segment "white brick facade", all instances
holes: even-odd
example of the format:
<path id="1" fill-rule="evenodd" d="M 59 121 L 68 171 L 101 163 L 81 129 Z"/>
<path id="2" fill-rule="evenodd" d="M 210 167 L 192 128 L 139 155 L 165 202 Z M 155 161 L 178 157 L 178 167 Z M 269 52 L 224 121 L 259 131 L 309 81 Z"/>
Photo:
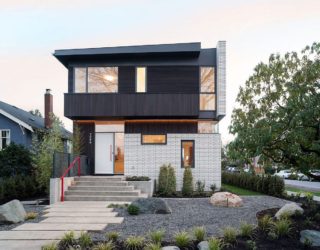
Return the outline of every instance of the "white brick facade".
<path id="1" fill-rule="evenodd" d="M 205 181 L 207 191 L 210 190 L 210 185 L 215 183 L 218 189 L 221 185 L 221 143 L 220 134 L 167 134 L 167 145 L 141 145 L 141 134 L 125 134 L 125 168 L 125 175 L 134 176 L 132 175 L 143 176 L 148 176 L 152 179 L 158 179 L 159 171 L 161 165 L 170 163 L 176 169 L 177 186 L 177 190 L 180 191 L 182 186 L 183 174 L 184 169 L 181 166 L 181 140 L 195 140 L 195 168 L 192 169 L 194 184 L 195 184 L 197 180 Z"/>
<path id="2" fill-rule="evenodd" d="M 217 56 L 216 60 L 217 66 L 217 114 L 218 116 L 227 114 L 226 113 L 226 42 L 224 41 L 219 41 L 217 45 Z"/>

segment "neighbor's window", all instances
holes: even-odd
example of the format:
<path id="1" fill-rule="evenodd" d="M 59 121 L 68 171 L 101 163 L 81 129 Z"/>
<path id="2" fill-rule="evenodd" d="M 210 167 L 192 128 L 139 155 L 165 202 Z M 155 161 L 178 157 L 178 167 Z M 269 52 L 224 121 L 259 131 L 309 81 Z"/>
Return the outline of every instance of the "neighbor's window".
<path id="1" fill-rule="evenodd" d="M 10 144 L 10 130 L 0 130 L 0 150 L 5 148 L 6 147 Z"/>
<path id="2" fill-rule="evenodd" d="M 141 140 L 142 144 L 166 144 L 166 135 L 140 135 L 142 136 Z"/>
<path id="3" fill-rule="evenodd" d="M 200 110 L 215 110 L 215 89 L 214 72 L 214 68 L 212 67 L 200 67 L 200 77 L 201 75 L 200 82 Z"/>
<path id="4" fill-rule="evenodd" d="M 141 93 L 147 92 L 146 91 L 146 67 L 137 67 L 136 70 L 136 92 Z"/>
<path id="5" fill-rule="evenodd" d="M 74 71 L 74 92 L 77 93 L 82 93 L 87 92 L 86 85 L 87 87 L 87 68 L 75 68 Z"/>
<path id="6" fill-rule="evenodd" d="M 101 92 L 113 93 L 118 92 L 118 67 L 88 67 L 88 92 L 91 93 L 103 93 Z"/>
<path id="7" fill-rule="evenodd" d="M 187 140 L 189 141 L 184 140 L 182 141 L 181 142 L 181 166 L 182 168 L 189 167 L 194 168 L 194 141 L 192 140 Z"/>

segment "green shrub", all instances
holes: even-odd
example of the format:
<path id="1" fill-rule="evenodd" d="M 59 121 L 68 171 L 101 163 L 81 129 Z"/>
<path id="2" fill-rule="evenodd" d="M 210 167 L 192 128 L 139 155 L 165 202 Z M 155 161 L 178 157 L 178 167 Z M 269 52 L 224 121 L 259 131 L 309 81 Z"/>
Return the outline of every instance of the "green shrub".
<path id="1" fill-rule="evenodd" d="M 101 243 L 94 247 L 93 249 L 96 250 L 114 250 L 115 248 L 114 244 L 112 243 L 114 242 L 108 242 L 104 243 Z"/>
<path id="2" fill-rule="evenodd" d="M 148 181 L 151 179 L 147 176 L 127 176 L 126 179 L 126 181 Z"/>
<path id="3" fill-rule="evenodd" d="M 203 182 L 199 180 L 196 182 L 196 194 L 200 196 L 204 196 L 205 194 L 205 182 Z"/>
<path id="4" fill-rule="evenodd" d="M 246 223 L 247 222 L 242 222 L 240 225 L 240 235 L 243 237 L 249 237 L 251 238 L 253 234 L 254 229 L 254 225 Z"/>
<path id="5" fill-rule="evenodd" d="M 216 184 L 212 184 L 210 187 L 212 193 L 215 193 L 216 189 L 217 189 Z"/>
<path id="6" fill-rule="evenodd" d="M 149 237 L 150 237 L 152 243 L 158 244 L 162 244 L 161 243 L 165 234 L 165 231 L 162 229 L 154 231 L 153 231 L 149 233 Z"/>
<path id="7" fill-rule="evenodd" d="M 236 240 L 237 232 L 235 228 L 231 227 L 226 227 L 222 230 L 223 234 L 224 242 L 230 244 L 232 244 L 236 242 Z"/>
<path id="8" fill-rule="evenodd" d="M 82 248 L 86 249 L 87 248 L 91 246 L 92 244 L 92 240 L 90 234 L 86 232 L 81 232 L 80 236 L 78 240 L 81 247 Z"/>
<path id="9" fill-rule="evenodd" d="M 262 232 L 267 233 L 271 230 L 273 221 L 272 222 L 272 218 L 268 215 L 266 215 L 264 216 L 258 220 L 258 227 Z"/>
<path id="10" fill-rule="evenodd" d="M 52 243 L 41 247 L 41 250 L 58 250 L 58 248 L 56 244 L 54 243 Z"/>
<path id="11" fill-rule="evenodd" d="M 59 245 L 62 247 L 60 248 L 66 249 L 75 244 L 76 244 L 76 241 L 75 236 L 73 231 L 65 233 L 63 237 L 59 243 Z"/>
<path id="12" fill-rule="evenodd" d="M 131 215 L 138 215 L 140 210 L 139 207 L 136 206 L 132 204 L 130 204 L 127 209 L 128 213 Z"/>
<path id="13" fill-rule="evenodd" d="M 159 243 L 155 244 L 157 243 L 148 243 L 144 248 L 144 250 L 160 250 L 162 249 L 160 244 Z"/>
<path id="14" fill-rule="evenodd" d="M 212 237 L 212 239 L 211 237 L 208 241 L 208 250 L 222 250 L 224 246 L 223 243 L 223 241 L 217 238 Z"/>
<path id="15" fill-rule="evenodd" d="M 183 181 L 182 192 L 183 196 L 188 196 L 188 197 L 192 195 L 193 193 L 193 180 L 192 171 L 190 167 L 186 167 L 184 170 Z"/>
<path id="16" fill-rule="evenodd" d="M 314 216 L 314 220 L 318 222 L 320 222 L 320 214 L 318 211 Z"/>
<path id="17" fill-rule="evenodd" d="M 250 250 L 257 250 L 258 249 L 255 242 L 252 240 L 247 240 L 246 243 L 246 248 Z"/>
<path id="18" fill-rule="evenodd" d="M 312 193 L 308 192 L 306 192 L 305 195 L 306 198 L 309 203 L 311 203 L 313 201 L 314 195 Z"/>
<path id="19" fill-rule="evenodd" d="M 174 168 L 169 164 L 170 165 L 165 165 L 165 164 L 161 166 L 160 169 L 158 180 L 158 192 L 160 195 L 167 196 L 171 196 L 175 195 L 176 191 L 176 176 Z"/>
<path id="20" fill-rule="evenodd" d="M 289 235 L 292 230 L 292 224 L 290 220 L 286 219 L 281 219 L 279 220 L 274 222 L 273 225 L 273 230 L 277 237 L 278 238 L 284 237 Z"/>
<path id="21" fill-rule="evenodd" d="M 205 240 L 206 236 L 206 232 L 205 227 L 201 226 L 202 227 L 196 227 L 193 229 L 193 233 L 196 240 L 200 242 Z"/>
<path id="22" fill-rule="evenodd" d="M 176 233 L 174 236 L 174 240 L 176 245 L 181 249 L 188 247 L 190 245 L 191 241 L 190 237 L 188 233 L 184 231 L 183 231 Z"/>
<path id="23" fill-rule="evenodd" d="M 138 236 L 130 236 L 125 240 L 124 244 L 126 249 L 129 250 L 139 250 L 143 248 L 144 242 L 145 241 L 144 237 Z"/>
<path id="24" fill-rule="evenodd" d="M 116 242 L 119 238 L 120 234 L 119 233 L 115 231 L 110 231 L 112 232 L 107 232 L 106 235 L 107 240 L 109 241 Z"/>
<path id="25" fill-rule="evenodd" d="M 38 215 L 38 213 L 34 212 L 28 212 L 27 214 L 26 212 L 25 220 L 30 220 L 35 219 Z"/>

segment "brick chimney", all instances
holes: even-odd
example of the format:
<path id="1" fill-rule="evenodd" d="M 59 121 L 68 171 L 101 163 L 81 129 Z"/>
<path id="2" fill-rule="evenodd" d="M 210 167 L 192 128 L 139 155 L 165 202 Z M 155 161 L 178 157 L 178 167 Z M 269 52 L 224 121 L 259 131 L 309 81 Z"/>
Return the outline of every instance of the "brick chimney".
<path id="1" fill-rule="evenodd" d="M 44 96 L 45 112 L 45 123 L 44 121 L 45 128 L 51 128 L 52 126 L 52 120 L 50 116 L 53 114 L 53 97 L 51 93 L 51 89 L 46 89 L 46 92 Z"/>

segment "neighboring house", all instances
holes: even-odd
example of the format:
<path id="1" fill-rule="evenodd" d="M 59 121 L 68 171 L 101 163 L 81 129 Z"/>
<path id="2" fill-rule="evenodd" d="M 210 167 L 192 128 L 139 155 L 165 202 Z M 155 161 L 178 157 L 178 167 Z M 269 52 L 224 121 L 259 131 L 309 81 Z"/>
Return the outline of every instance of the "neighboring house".
<path id="1" fill-rule="evenodd" d="M 11 143 L 19 144 L 29 148 L 31 147 L 33 135 L 39 130 L 43 130 L 50 129 L 52 122 L 49 114 L 52 113 L 52 100 L 53 98 L 49 91 L 51 90 L 47 90 L 45 97 L 45 118 L 35 115 L 31 114 L 31 113 L 4 102 L 0 101 L 0 150 L 6 147 Z M 72 134 L 68 131 L 65 128 L 61 127 L 62 137 L 64 144 L 65 151 L 67 151 L 70 146 L 69 140 L 71 139 Z"/>
<path id="2" fill-rule="evenodd" d="M 170 164 L 175 167 L 177 178 L 177 188 L 181 191 L 184 168 L 191 166 L 195 183 L 198 180 L 205 181 L 207 191 L 214 182 L 219 188 L 221 184 L 221 137 L 218 131 L 218 123 L 225 116 L 226 108 L 226 42 L 220 41 L 216 48 L 202 49 L 200 43 L 189 43 L 79 49 L 56 50 L 53 55 L 68 69 L 68 93 L 65 93 L 64 102 L 65 116 L 71 119 L 79 126 L 84 143 L 82 153 L 88 156 L 92 174 L 101 175 L 109 175 L 148 176 L 153 179 L 157 179 L 161 165 Z"/>

